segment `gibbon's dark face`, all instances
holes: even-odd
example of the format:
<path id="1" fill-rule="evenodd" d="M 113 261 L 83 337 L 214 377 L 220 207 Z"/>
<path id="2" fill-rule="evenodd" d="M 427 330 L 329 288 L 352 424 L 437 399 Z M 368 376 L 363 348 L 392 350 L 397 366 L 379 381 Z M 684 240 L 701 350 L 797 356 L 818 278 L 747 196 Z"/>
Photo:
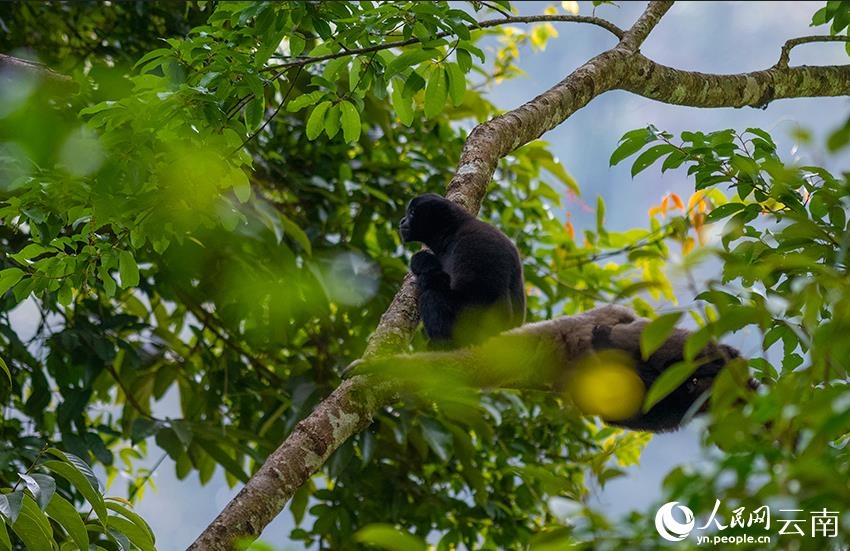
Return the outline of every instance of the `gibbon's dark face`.
<path id="1" fill-rule="evenodd" d="M 459 207 L 450 201 L 438 195 L 432 193 L 428 193 L 416 197 L 409 202 L 405 216 L 400 220 L 399 227 L 400 235 L 405 243 L 415 241 L 422 242 L 427 245 L 430 239 L 438 235 L 451 231 L 457 222 L 471 216 Z"/>
<path id="2" fill-rule="evenodd" d="M 415 240 L 413 236 L 411 225 L 412 223 L 412 210 L 409 205 L 405 216 L 401 218 L 399 225 L 399 231 L 402 238 L 402 241 L 406 243 Z"/>

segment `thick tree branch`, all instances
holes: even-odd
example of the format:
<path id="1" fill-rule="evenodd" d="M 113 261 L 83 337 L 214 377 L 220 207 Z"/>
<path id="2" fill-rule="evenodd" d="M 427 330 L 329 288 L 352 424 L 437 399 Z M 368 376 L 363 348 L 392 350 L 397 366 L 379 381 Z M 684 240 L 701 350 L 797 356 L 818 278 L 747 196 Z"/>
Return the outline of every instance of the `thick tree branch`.
<path id="1" fill-rule="evenodd" d="M 21 59 L 0 53 L 0 83 L 7 83 L 14 86 L 17 80 L 23 78 L 37 78 L 41 79 L 53 89 L 62 92 L 75 90 L 76 86 L 71 77 L 56 72 L 43 64 Z"/>
<path id="2" fill-rule="evenodd" d="M 772 100 L 792 98 L 844 96 L 850 95 L 850 65 L 832 66 L 807 66 L 787 67 L 775 66 L 766 70 L 730 75 L 720 75 L 678 70 L 654 62 L 636 52 L 627 59 L 629 70 L 623 74 L 623 80 L 615 87 L 652 99 L 672 104 L 709 108 L 722 107 L 748 107 L 765 108 Z"/>
<path id="3" fill-rule="evenodd" d="M 623 36 L 620 42 L 619 47 L 635 52 L 639 50 L 640 47 L 654 27 L 658 24 L 660 20 L 673 5 L 673 1 L 665 0 L 658 0 L 650 2 L 649 6 L 635 23 Z"/>
<path id="4" fill-rule="evenodd" d="M 193 550 L 231 550 L 236 537 L 243 535 L 257 537 L 265 526 L 279 514 L 294 492 L 319 469 L 339 446 L 352 435 L 365 429 L 370 423 L 373 415 L 392 395 L 392 385 L 375 382 L 364 376 L 357 376 L 345 381 L 310 415 L 298 423 L 286 441 L 269 456 L 263 465 L 218 516 L 188 549 Z"/>
<path id="5" fill-rule="evenodd" d="M 850 66 L 828 67 L 774 67 L 766 70 L 734 75 L 712 75 L 677 70 L 655 63 L 639 53 L 641 44 L 670 7 L 671 2 L 652 2 L 630 30 L 624 33 L 618 45 L 588 61 L 565 79 L 524 105 L 478 126 L 471 132 L 463 149 L 457 171 L 448 187 L 447 197 L 476 214 L 499 159 L 557 126 L 594 98 L 609 90 L 620 89 L 668 103 L 698 107 L 762 107 L 772 100 L 782 98 L 850 95 Z M 190 549 L 231 549 L 231 542 L 238 536 L 257 537 L 265 526 L 283 507 L 294 491 L 309 479 L 337 447 L 368 425 L 373 414 L 394 398 L 400 384 L 374 377 L 357 376 L 345 382 L 308 416 L 201 536 Z M 378 355 L 406 348 L 418 321 L 413 279 L 409 273 L 370 339 L 364 359 L 367 363 Z M 461 354 L 434 363 L 456 371 L 470 363 L 481 365 L 488 363 Z M 570 329 L 586 336 L 596 323 L 591 317 L 575 316 L 577 326 Z M 493 380 L 477 379 L 476 384 L 514 384 L 498 374 Z M 611 338 L 619 348 L 625 345 L 632 331 Z M 562 357 L 575 358 L 571 354 L 587 349 L 587 339 L 585 344 L 566 348 L 570 353 Z M 571 334 L 553 330 L 552 336 Z M 565 323 L 563 318 L 548 323 Z"/>

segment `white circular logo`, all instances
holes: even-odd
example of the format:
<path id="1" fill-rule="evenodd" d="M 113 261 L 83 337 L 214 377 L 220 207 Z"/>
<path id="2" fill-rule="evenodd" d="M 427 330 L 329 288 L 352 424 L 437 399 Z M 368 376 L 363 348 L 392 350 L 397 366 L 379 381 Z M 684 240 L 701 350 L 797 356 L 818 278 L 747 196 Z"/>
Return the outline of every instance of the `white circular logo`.
<path id="1" fill-rule="evenodd" d="M 655 527 L 659 534 L 665 539 L 672 542 L 681 541 L 687 537 L 693 529 L 695 522 L 693 513 L 687 506 L 679 505 L 677 501 L 667 503 L 660 507 L 655 517 Z M 677 521 L 673 516 L 673 509 L 681 511 L 684 516 L 684 523 Z"/>

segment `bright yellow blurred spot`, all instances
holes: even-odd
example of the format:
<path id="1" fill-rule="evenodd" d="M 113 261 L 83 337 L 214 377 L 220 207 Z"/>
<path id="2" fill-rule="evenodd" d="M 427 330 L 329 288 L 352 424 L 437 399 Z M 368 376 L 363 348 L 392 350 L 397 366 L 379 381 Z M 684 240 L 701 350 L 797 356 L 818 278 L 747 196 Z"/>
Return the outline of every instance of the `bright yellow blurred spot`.
<path id="1" fill-rule="evenodd" d="M 565 11 L 573 15 L 578 15 L 579 11 L 579 5 L 577 1 L 572 0 L 570 1 L 562 1 L 561 6 Z"/>
<path id="2" fill-rule="evenodd" d="M 642 381 L 632 367 L 623 360 L 602 355 L 577 366 L 573 375 L 567 383 L 566 391 L 577 407 L 585 414 L 598 416 L 607 421 L 625 420 L 637 414 L 640 410 L 646 390 Z"/>

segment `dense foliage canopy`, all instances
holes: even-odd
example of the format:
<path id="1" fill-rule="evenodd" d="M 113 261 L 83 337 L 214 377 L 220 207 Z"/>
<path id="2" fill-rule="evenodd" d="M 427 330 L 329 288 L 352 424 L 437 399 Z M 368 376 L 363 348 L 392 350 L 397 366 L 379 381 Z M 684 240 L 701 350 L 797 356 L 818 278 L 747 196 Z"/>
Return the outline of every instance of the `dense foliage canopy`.
<path id="1" fill-rule="evenodd" d="M 514 64 L 522 43 L 540 49 L 557 34 L 551 23 L 476 28 L 476 19 L 499 18 L 508 2 L 202 2 L 135 2 L 7 3 L 0 5 L 0 53 L 37 59 L 58 74 L 11 69 L 0 76 L 0 397 L 5 412 L 0 427 L 0 549 L 100 546 L 104 549 L 154 548 L 154 534 L 119 495 L 141 499 L 150 473 L 137 463 L 158 445 L 182 479 L 196 472 L 205 483 L 220 468 L 232 484 L 244 482 L 303 417 L 339 384 L 345 366 L 358 358 L 408 268 L 395 225 L 411 195 L 443 191 L 471 127 L 498 114 L 486 95 L 491 83 L 520 75 Z M 531 321 L 581 312 L 601 303 L 620 302 L 651 318 L 662 299 L 687 305 L 654 326 L 661 334 L 687 312 L 698 326 L 689 350 L 750 326 L 763 340 L 752 345 L 749 359 L 717 380 L 706 444 L 722 451 L 706 472 L 677 468 L 665 480 L 670 497 L 710 512 L 717 497 L 728 510 L 780 503 L 787 509 L 841 511 L 837 538 L 784 535 L 782 540 L 814 549 L 850 540 L 848 429 L 850 425 L 850 291 L 848 272 L 848 177 L 781 159 L 770 135 L 757 127 L 672 134 L 650 126 L 625 135 L 610 162 L 633 161 L 633 170 L 685 170 L 695 184 L 692 197 L 665 196 L 643 229 L 608 231 L 602 198 L 596 203 L 597 226 L 577 236 L 559 206 L 580 187 L 539 140 L 502 158 L 480 214 L 515 240 L 524 258 Z M 540 392 L 453 393 L 438 402 L 410 397 L 382 411 L 368 430 L 349 440 L 291 501 L 292 540 L 334 549 L 359 549 L 363 542 L 510 549 L 583 542 L 631 549 L 659 545 L 650 509 L 616 525 L 583 503 L 592 485 L 603 485 L 639 459 L 647 434 L 621 431 L 573 414 L 559 397 Z M 720 259 L 722 277 L 676 297 L 665 266 L 680 254 L 686 272 Z M 813 16 L 837 35 L 848 27 L 850 9 L 833 1 Z M 659 383 L 655 396 L 687 379 L 694 367 L 686 362 Z M 755 395 L 741 393 L 747 370 L 766 385 Z M 574 503 L 571 520 L 554 514 L 552 497 Z M 836 130 L 829 147 L 841 151 L 850 137 L 850 126 Z M 498 45 L 494 59 L 485 57 L 481 41 Z M 106 494 L 91 469 L 106 473 Z M 177 403 L 179 416 L 162 414 Z"/>

